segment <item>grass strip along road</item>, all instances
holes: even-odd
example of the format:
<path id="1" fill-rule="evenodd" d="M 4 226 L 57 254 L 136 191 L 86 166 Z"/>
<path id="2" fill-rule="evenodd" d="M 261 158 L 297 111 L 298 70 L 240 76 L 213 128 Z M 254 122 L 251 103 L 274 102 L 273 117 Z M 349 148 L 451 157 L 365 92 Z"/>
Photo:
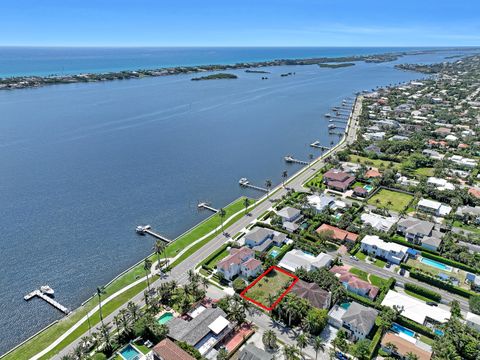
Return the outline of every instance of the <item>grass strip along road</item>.
<path id="1" fill-rule="evenodd" d="M 44 349 L 84 317 L 90 311 L 98 305 L 98 299 L 95 296 L 86 302 L 72 313 L 55 324 L 47 328 L 11 352 L 1 357 L 2 360 L 14 360 L 29 359 Z M 203 236 L 216 229 L 220 224 L 220 218 L 218 214 L 214 214 L 190 230 L 183 234 L 167 247 L 166 251 L 167 257 L 173 257 L 194 242 Z M 143 260 L 105 287 L 105 294 L 101 297 L 105 299 L 138 280 L 146 275 L 143 266 Z M 105 317 L 106 316 L 134 296 L 146 288 L 146 282 L 142 282 L 114 298 L 102 308 Z M 224 209 L 226 213 L 225 219 L 228 219 L 240 211 L 234 218 L 225 222 L 225 227 L 236 221 L 243 216 L 244 202 L 245 197 L 241 197 L 225 207 Z M 175 266 L 216 236 L 214 233 L 188 249 L 173 262 L 170 266 Z M 88 323 L 86 321 L 58 345 L 54 349 L 59 350 L 71 342 L 81 334 L 88 330 Z M 89 319 L 92 326 L 99 322 L 98 312 Z M 156 261 L 156 255 L 153 254 L 148 257 L 152 261 Z"/>

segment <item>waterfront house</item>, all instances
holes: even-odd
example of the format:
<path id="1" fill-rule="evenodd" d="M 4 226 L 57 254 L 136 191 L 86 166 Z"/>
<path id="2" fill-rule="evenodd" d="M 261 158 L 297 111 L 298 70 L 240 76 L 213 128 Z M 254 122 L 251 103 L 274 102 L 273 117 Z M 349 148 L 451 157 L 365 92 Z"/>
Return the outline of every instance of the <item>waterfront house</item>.
<path id="1" fill-rule="evenodd" d="M 217 263 L 217 271 L 223 275 L 226 280 L 230 280 L 236 276 L 241 275 L 247 279 L 257 275 L 262 271 L 262 264 L 259 260 L 255 259 L 255 252 L 247 247 L 240 248 L 231 248 L 228 256 Z"/>
<path id="2" fill-rule="evenodd" d="M 343 243 L 347 242 L 352 244 L 356 242 L 358 238 L 358 235 L 354 233 L 344 230 L 341 229 L 337 227 L 326 224 L 322 224 L 316 231 L 319 235 L 323 232 L 327 232 L 331 234 L 332 240 L 334 240 L 338 242 Z"/>
<path id="3" fill-rule="evenodd" d="M 193 357 L 168 338 L 165 338 L 152 348 L 153 360 L 195 360 L 195 358 Z"/>
<path id="4" fill-rule="evenodd" d="M 280 232 L 265 228 L 260 227 L 256 227 L 245 235 L 245 245 L 257 252 L 264 253 L 268 251 L 271 247 L 276 246 L 281 246 L 288 240 L 286 234 Z"/>
<path id="5" fill-rule="evenodd" d="M 339 170 L 334 169 L 328 171 L 323 175 L 323 179 L 327 187 L 333 190 L 344 192 L 348 189 L 351 184 L 355 181 L 355 177 L 348 174 Z"/>
<path id="6" fill-rule="evenodd" d="M 286 230 L 290 232 L 292 232 L 296 231 L 299 227 L 299 222 L 302 218 L 301 211 L 295 208 L 291 207 L 284 207 L 284 208 L 277 212 L 277 215 L 281 217 L 282 221 L 282 227 Z"/>
<path id="7" fill-rule="evenodd" d="M 422 198 L 418 203 L 417 206 L 417 210 L 423 212 L 442 217 L 448 215 L 452 210 L 453 209 L 449 206 L 436 201 Z"/>
<path id="8" fill-rule="evenodd" d="M 410 338 L 413 340 L 407 340 L 406 336 L 401 336 L 392 332 L 387 332 L 383 337 L 380 345 L 383 351 L 396 357 L 402 360 L 409 359 L 408 354 L 410 353 L 416 355 L 418 360 L 430 360 L 432 355 L 431 350 L 427 350 L 429 346 L 418 346 L 419 342 L 414 340 L 414 338 Z M 392 349 L 391 345 L 394 345 L 394 348 Z"/>
<path id="9" fill-rule="evenodd" d="M 184 318 L 174 318 L 166 324 L 169 330 L 168 337 L 176 341 L 184 342 L 192 346 L 199 351 L 202 356 L 208 358 L 210 352 L 215 353 L 215 346 L 221 342 L 234 328 L 234 324 L 227 320 L 227 314 L 220 308 L 208 308 L 202 307 L 200 311 L 196 311 L 193 319 L 187 320 Z"/>
<path id="10" fill-rule="evenodd" d="M 333 261 L 333 257 L 325 253 L 321 253 L 316 256 L 309 254 L 297 249 L 295 249 L 286 253 L 278 265 L 279 266 L 289 271 L 294 272 L 299 268 L 303 268 L 308 271 L 310 271 L 318 268 L 329 267 Z"/>
<path id="11" fill-rule="evenodd" d="M 390 262 L 395 264 L 399 264 L 407 257 L 407 253 L 408 247 L 391 242 L 386 242 L 382 240 L 376 235 L 367 235 L 362 239 L 361 244 L 361 251 L 375 257 L 379 257 L 385 259 Z"/>
<path id="12" fill-rule="evenodd" d="M 310 305 L 319 309 L 329 309 L 331 301 L 331 293 L 321 288 L 315 283 L 309 283 L 302 280 L 298 280 L 292 288 L 291 292 L 304 299 L 308 301 Z"/>

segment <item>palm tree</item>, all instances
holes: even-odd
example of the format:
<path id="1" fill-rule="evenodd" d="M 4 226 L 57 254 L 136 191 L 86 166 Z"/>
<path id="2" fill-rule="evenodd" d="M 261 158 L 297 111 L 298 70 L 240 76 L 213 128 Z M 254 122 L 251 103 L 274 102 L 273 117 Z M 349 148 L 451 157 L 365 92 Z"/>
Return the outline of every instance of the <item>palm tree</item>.
<path id="1" fill-rule="evenodd" d="M 417 360 L 419 359 L 418 355 L 415 354 L 411 352 L 408 352 L 406 355 L 405 359 L 408 360 Z"/>
<path id="2" fill-rule="evenodd" d="M 297 345 L 300 350 L 302 350 L 306 347 L 308 343 L 308 339 L 306 335 L 303 333 L 299 335 L 298 336 L 296 340 Z"/>
<path id="3" fill-rule="evenodd" d="M 227 360 L 229 358 L 228 351 L 226 349 L 222 348 L 218 351 L 216 360 Z"/>
<path id="4" fill-rule="evenodd" d="M 286 360 L 296 360 L 298 359 L 299 351 L 297 347 L 293 345 L 285 345 L 284 348 L 284 356 Z"/>
<path id="5" fill-rule="evenodd" d="M 137 321 L 140 315 L 140 308 L 134 302 L 130 301 L 127 305 L 127 309 L 130 316 L 133 320 L 134 322 Z"/>
<path id="6" fill-rule="evenodd" d="M 288 177 L 288 173 L 287 170 L 284 170 L 282 173 L 282 185 L 285 186 L 285 182 Z"/>
<path id="7" fill-rule="evenodd" d="M 271 189 L 272 185 L 272 181 L 269 179 L 268 178 L 265 182 L 265 186 L 267 190 L 267 195 L 268 195 Z"/>
<path id="8" fill-rule="evenodd" d="M 220 217 L 221 225 L 222 234 L 224 234 L 224 226 L 223 222 L 226 215 L 226 211 L 222 208 L 220 208 L 218 212 L 218 216 Z"/>
<path id="9" fill-rule="evenodd" d="M 103 325 L 102 305 L 101 301 L 101 297 L 104 293 L 105 295 L 105 290 L 103 286 L 101 287 L 97 287 L 97 293 L 96 293 L 98 297 L 99 309 L 99 314 L 102 325 Z"/>
<path id="10" fill-rule="evenodd" d="M 151 271 L 152 263 L 147 257 L 144 261 L 144 269 L 146 273 L 147 283 L 147 287 L 150 292 L 150 286 L 149 275 Z"/>
<path id="11" fill-rule="evenodd" d="M 266 349 L 275 349 L 277 346 L 277 337 L 274 331 L 270 329 L 265 331 L 262 337 L 262 341 Z"/>
<path id="12" fill-rule="evenodd" d="M 323 339 L 319 336 L 318 336 L 313 339 L 313 343 L 312 345 L 315 352 L 315 359 L 317 360 L 318 354 L 320 351 L 323 352 L 325 351 L 325 344 Z"/>
<path id="13" fill-rule="evenodd" d="M 267 303 L 270 305 L 268 306 L 272 306 L 276 300 L 276 298 L 273 294 L 269 293 L 267 296 Z"/>
<path id="14" fill-rule="evenodd" d="M 164 242 L 158 239 L 157 239 L 153 247 L 154 252 L 157 254 L 157 260 L 158 264 L 157 265 L 157 269 L 160 269 L 160 259 L 161 253 L 165 251 L 166 246 Z"/>
<path id="15" fill-rule="evenodd" d="M 196 275 L 194 271 L 191 269 L 190 268 L 187 272 L 188 281 L 191 283 L 194 282 L 195 276 Z"/>
<path id="16" fill-rule="evenodd" d="M 120 334 L 120 325 L 121 319 L 119 315 L 115 315 L 113 319 L 116 327 L 117 335 L 118 337 Z"/>
<path id="17" fill-rule="evenodd" d="M 385 344 L 385 348 L 391 353 L 395 353 L 398 349 L 397 345 L 393 344 L 395 343 L 388 342 Z"/>
<path id="18" fill-rule="evenodd" d="M 250 204 L 250 199 L 246 197 L 244 200 L 245 214 L 246 216 L 248 213 L 248 208 Z"/>
<path id="19" fill-rule="evenodd" d="M 112 344 L 110 334 L 110 327 L 102 323 L 101 327 L 100 328 L 100 332 L 102 341 L 105 345 L 105 348 L 109 353 L 112 348 Z"/>
<path id="20" fill-rule="evenodd" d="M 205 291 L 207 290 L 210 283 L 208 279 L 208 278 L 202 276 L 201 279 L 201 283 Z"/>

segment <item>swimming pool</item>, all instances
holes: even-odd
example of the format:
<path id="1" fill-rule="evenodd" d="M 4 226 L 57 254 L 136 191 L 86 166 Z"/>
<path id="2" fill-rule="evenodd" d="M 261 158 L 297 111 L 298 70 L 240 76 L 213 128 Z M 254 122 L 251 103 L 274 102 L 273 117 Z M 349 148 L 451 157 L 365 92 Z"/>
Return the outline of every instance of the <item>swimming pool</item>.
<path id="1" fill-rule="evenodd" d="M 273 258 L 277 257 L 279 253 L 276 249 L 273 249 L 270 253 L 269 255 Z"/>
<path id="2" fill-rule="evenodd" d="M 444 334 L 444 332 L 442 330 L 436 329 L 435 328 L 434 333 L 439 336 L 443 336 Z"/>
<path id="3" fill-rule="evenodd" d="M 121 358 L 122 357 L 127 360 L 139 360 L 143 355 L 142 353 L 137 350 L 130 344 L 129 344 L 124 348 L 120 351 Z"/>
<path id="4" fill-rule="evenodd" d="M 414 337 L 416 333 L 396 323 L 393 323 L 391 329 L 395 332 L 399 333 L 403 333 L 411 337 Z"/>
<path id="5" fill-rule="evenodd" d="M 441 270 L 448 271 L 452 271 L 452 267 L 449 266 L 431 259 L 430 259 L 423 257 L 419 261 L 425 264 L 436 268 Z"/>
<path id="6" fill-rule="evenodd" d="M 365 185 L 363 188 L 369 192 L 372 190 L 373 190 L 373 186 L 371 185 Z"/>
<path id="7" fill-rule="evenodd" d="M 157 321 L 160 325 L 166 324 L 168 322 L 173 318 L 173 314 L 169 312 L 166 312 L 159 317 Z"/>
<path id="8" fill-rule="evenodd" d="M 346 310 L 350 307 L 351 303 L 347 302 L 343 302 L 345 303 L 341 303 L 340 306 L 341 307 Z"/>

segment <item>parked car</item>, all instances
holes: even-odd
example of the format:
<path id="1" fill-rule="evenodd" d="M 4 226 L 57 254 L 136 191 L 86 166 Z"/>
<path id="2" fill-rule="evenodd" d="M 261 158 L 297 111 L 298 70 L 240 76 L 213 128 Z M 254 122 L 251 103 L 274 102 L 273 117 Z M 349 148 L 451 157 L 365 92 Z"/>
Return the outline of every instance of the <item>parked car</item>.
<path id="1" fill-rule="evenodd" d="M 338 351 L 336 352 L 335 353 L 335 357 L 340 360 L 348 360 L 347 356 L 342 353 Z"/>
<path id="2" fill-rule="evenodd" d="M 388 263 L 387 261 L 386 268 L 390 268 L 391 267 L 391 263 L 389 261 Z"/>
<path id="3" fill-rule="evenodd" d="M 356 256 L 352 255 L 351 257 L 350 255 L 350 259 L 357 261 L 359 260 Z"/>
<path id="4" fill-rule="evenodd" d="M 431 301 L 425 303 L 430 306 L 435 306 L 435 307 L 439 305 L 435 302 Z"/>
<path id="5" fill-rule="evenodd" d="M 400 275 L 403 276 L 405 275 L 405 269 L 401 268 L 399 272 Z"/>

